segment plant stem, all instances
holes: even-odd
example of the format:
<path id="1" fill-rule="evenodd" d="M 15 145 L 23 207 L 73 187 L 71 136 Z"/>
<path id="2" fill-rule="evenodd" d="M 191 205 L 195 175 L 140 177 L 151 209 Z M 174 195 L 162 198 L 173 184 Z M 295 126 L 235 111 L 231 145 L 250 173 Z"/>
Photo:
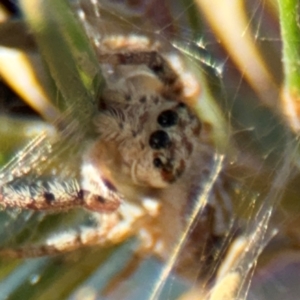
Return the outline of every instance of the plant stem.
<path id="1" fill-rule="evenodd" d="M 300 100 L 300 33 L 300 2 L 297 0 L 278 0 L 280 16 L 280 21 L 281 31 L 283 46 L 283 52 L 284 74 L 285 75 L 284 90 L 297 99 Z"/>

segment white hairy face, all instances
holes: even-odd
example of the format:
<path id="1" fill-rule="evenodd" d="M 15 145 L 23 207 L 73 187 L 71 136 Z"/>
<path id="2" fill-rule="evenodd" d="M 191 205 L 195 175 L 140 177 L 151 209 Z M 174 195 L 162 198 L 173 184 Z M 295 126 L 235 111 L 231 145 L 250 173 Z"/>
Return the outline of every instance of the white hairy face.
<path id="1" fill-rule="evenodd" d="M 140 186 L 147 186 L 151 188 L 163 188 L 175 182 L 185 174 L 191 165 L 191 160 L 195 152 L 199 151 L 201 124 L 195 114 L 175 95 L 164 95 L 162 84 L 149 72 L 140 74 L 135 71 L 135 75 L 124 78 L 113 87 L 108 86 L 101 98 L 101 110 L 95 121 L 100 137 L 96 144 L 99 151 L 104 152 L 103 148 L 108 149 L 105 158 L 106 162 L 97 162 L 102 165 L 110 161 L 110 170 L 115 170 L 115 177 Z M 98 160 L 103 159 L 103 155 L 98 155 Z M 109 154 L 114 153 L 113 158 L 108 158 Z M 93 150 L 96 156 L 97 150 Z"/>

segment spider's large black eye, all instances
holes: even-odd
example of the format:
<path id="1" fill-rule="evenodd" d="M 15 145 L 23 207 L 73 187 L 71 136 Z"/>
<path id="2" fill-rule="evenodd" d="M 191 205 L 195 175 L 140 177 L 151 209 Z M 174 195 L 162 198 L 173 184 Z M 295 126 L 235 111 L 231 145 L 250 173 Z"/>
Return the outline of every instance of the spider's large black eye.
<path id="1" fill-rule="evenodd" d="M 152 133 L 149 140 L 149 144 L 152 149 L 159 149 L 168 147 L 170 143 L 170 139 L 168 135 L 165 131 L 159 130 Z"/>
<path id="2" fill-rule="evenodd" d="M 158 116 L 157 121 L 162 127 L 169 127 L 174 125 L 177 124 L 178 119 L 178 115 L 175 111 L 171 110 L 165 110 Z"/>

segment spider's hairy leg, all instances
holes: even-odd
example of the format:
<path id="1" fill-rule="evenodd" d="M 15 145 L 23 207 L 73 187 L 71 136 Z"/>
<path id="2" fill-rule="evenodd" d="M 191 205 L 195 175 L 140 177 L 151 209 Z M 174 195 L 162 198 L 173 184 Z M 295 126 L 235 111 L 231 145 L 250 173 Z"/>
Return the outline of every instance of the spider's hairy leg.
<path id="1" fill-rule="evenodd" d="M 59 211 L 79 207 L 83 207 L 93 211 L 108 212 L 116 210 L 120 203 L 118 198 L 105 199 L 102 194 L 94 194 L 89 191 L 81 189 L 76 179 L 63 180 L 53 179 L 47 179 L 43 180 L 40 178 L 36 180 L 31 180 L 21 177 L 19 179 L 0 185 L 0 203 L 5 207 L 9 207 L 42 211 L 41 210 Z"/>
<path id="2" fill-rule="evenodd" d="M 0 256 L 7 256 L 12 258 L 37 257 L 62 254 L 73 251 L 80 248 L 98 244 L 102 246 L 107 246 L 111 244 L 111 241 L 106 238 L 109 232 L 118 222 L 118 217 L 115 213 L 100 215 L 96 213 L 94 215 L 97 222 L 96 227 L 81 227 L 76 230 L 67 231 L 51 236 L 46 239 L 45 243 L 41 244 L 27 246 L 16 248 L 6 248 L 0 249 Z"/>
<path id="3" fill-rule="evenodd" d="M 166 59 L 162 56 L 156 51 L 137 51 L 133 52 L 129 52 L 109 53 L 98 53 L 98 58 L 100 62 L 106 63 L 114 65 L 145 65 L 158 77 L 160 81 L 168 87 L 168 89 L 172 90 L 178 94 L 178 92 L 181 92 L 181 87 L 178 76 Z"/>
<path id="4" fill-rule="evenodd" d="M 50 255 L 57 255 L 72 251 L 84 247 L 89 247 L 95 245 L 103 247 L 109 246 L 121 243 L 136 234 L 139 228 L 140 223 L 144 221 L 146 211 L 134 205 L 124 204 L 115 212 L 107 214 L 92 213 L 96 223 L 94 227 L 81 227 L 77 230 L 67 231 L 48 238 L 45 243 L 32 246 L 26 246 L 18 248 L 6 248 L 0 249 L 0 255 L 14 258 L 31 257 L 36 257 Z"/>

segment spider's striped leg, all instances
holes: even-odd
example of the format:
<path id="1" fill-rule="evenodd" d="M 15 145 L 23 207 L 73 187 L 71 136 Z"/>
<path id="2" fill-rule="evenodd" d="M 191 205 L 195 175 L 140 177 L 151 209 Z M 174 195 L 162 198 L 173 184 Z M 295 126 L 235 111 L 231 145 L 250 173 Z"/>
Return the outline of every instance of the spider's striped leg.
<path id="1" fill-rule="evenodd" d="M 23 209 L 59 211 L 73 208 L 81 206 L 90 210 L 102 212 L 110 212 L 115 210 L 119 207 L 120 201 L 120 197 L 115 193 L 110 191 L 104 186 L 97 190 L 97 194 L 91 192 L 87 190 L 81 189 L 76 179 L 68 180 L 46 179 L 29 180 L 25 178 L 19 178 L 20 179 L 0 185 L 0 204 L 6 207 L 14 207 Z"/>
<path id="2" fill-rule="evenodd" d="M 38 257 L 50 255 L 57 255 L 72 251 L 80 248 L 98 244 L 102 246 L 107 246 L 112 244 L 112 240 L 106 239 L 109 232 L 118 222 L 118 216 L 114 213 L 101 215 L 94 213 L 98 215 L 99 223 L 96 227 L 80 227 L 76 230 L 66 231 L 53 235 L 46 239 L 44 243 L 16 248 L 6 248 L 0 249 L 0 255 L 14 258 L 31 257 Z"/>
<path id="3" fill-rule="evenodd" d="M 47 239 L 44 244 L 30 246 L 26 246 L 19 248 L 8 248 L 0 249 L 0 256 L 19 257 L 36 257 L 48 255 L 56 255 L 72 251 L 84 247 L 96 245 L 104 247 L 106 246 L 118 244 L 126 240 L 130 237 L 136 234 L 139 229 L 140 222 L 144 219 L 146 211 L 139 209 L 135 206 L 124 204 L 118 211 L 108 214 L 104 214 L 94 213 L 93 215 L 97 222 L 96 227 L 81 227 L 77 230 L 63 232 Z"/>

